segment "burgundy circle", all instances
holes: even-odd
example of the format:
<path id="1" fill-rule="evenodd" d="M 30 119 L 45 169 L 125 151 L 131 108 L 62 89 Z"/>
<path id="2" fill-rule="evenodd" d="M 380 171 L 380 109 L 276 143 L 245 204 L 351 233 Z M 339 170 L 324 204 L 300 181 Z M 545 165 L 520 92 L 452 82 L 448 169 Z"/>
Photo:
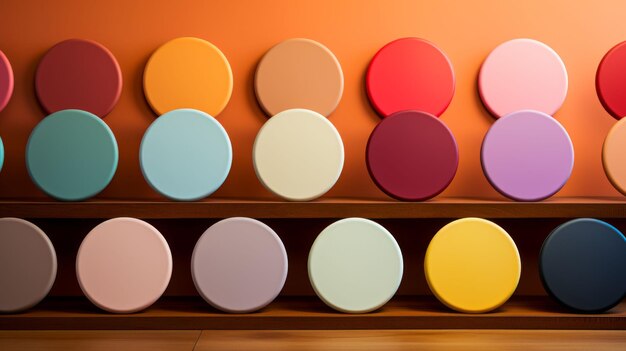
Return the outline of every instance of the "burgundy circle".
<path id="1" fill-rule="evenodd" d="M 436 117 L 425 112 L 417 111 L 402 111 L 393 114 L 381 121 L 374 130 L 369 139 L 366 152 L 366 159 L 369 172 L 372 178 L 381 190 L 391 196 L 401 200 L 412 201 L 419 201 L 431 198 L 439 194 L 450 184 L 456 173 L 458 165 L 458 149 L 454 136 L 447 126 Z"/>
<path id="2" fill-rule="evenodd" d="M 105 47 L 97 42 L 79 39 L 71 39 L 59 43 L 52 47 L 44 56 L 38 66 L 35 79 L 35 85 L 38 98 L 42 106 L 49 114 L 66 109 L 78 109 L 90 112 L 100 117 L 106 116 L 113 108 L 120 97 L 122 86 L 122 74 L 117 61 L 111 52 Z"/>

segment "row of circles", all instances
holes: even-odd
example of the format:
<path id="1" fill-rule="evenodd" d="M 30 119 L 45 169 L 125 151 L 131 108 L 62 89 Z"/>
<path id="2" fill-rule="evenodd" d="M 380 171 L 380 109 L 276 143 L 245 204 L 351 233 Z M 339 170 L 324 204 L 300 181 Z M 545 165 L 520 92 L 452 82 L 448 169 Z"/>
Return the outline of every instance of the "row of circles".
<path id="1" fill-rule="evenodd" d="M 244 313 L 258 310 L 270 304 L 279 294 L 286 280 L 288 269 L 287 253 L 279 236 L 266 224 L 251 218 L 235 217 L 222 220 L 209 227 L 197 241 L 191 259 L 191 274 L 197 291 L 210 305 L 225 312 Z M 76 273 L 80 287 L 89 300 L 107 312 L 128 313 L 143 310 L 158 300 L 169 284 L 173 263 L 168 243 L 155 227 L 139 219 L 120 217 L 103 222 L 90 231 L 80 245 L 76 259 Z M 449 223 L 437 232 L 428 245 L 424 261 L 425 276 L 432 292 L 443 304 L 457 311 L 472 313 L 492 311 L 506 302 L 516 289 L 521 275 L 521 260 L 515 243 L 505 230 L 491 221 L 477 218 L 464 218 Z M 308 275 L 315 293 L 330 307 L 346 313 L 363 313 L 379 309 L 395 295 L 403 276 L 403 257 L 400 247 L 390 232 L 378 223 L 361 217 L 338 220 L 322 230 L 312 245 L 308 258 Z M 540 274 L 546 290 L 566 307 L 582 312 L 602 312 L 618 304 L 626 295 L 626 238 L 618 229 L 603 221 L 588 218 L 571 220 L 557 227 L 546 239 L 539 255 Z M 0 222 L 0 312 L 17 312 L 34 306 L 47 295 L 56 277 L 57 263 L 54 247 L 44 232 L 32 223 L 18 218 L 2 218 Z"/>
<path id="2" fill-rule="evenodd" d="M 387 44 L 373 57 L 366 74 L 367 94 L 374 108 L 383 118 L 371 134 L 366 152 L 368 170 L 376 184 L 387 194 L 400 200 L 419 201 L 434 197 L 446 188 L 455 176 L 458 165 L 458 147 L 452 132 L 438 117 L 448 108 L 455 90 L 455 77 L 451 62 L 442 50 L 426 40 L 405 37 Z M 146 132 L 140 151 L 141 166 L 146 180 L 159 192 L 175 200 L 195 200 L 209 195 L 222 184 L 229 172 L 232 161 L 232 147 L 227 133 L 215 118 L 227 105 L 233 89 L 233 75 L 227 59 L 219 49 L 207 41 L 196 38 L 177 38 L 166 43 L 156 50 L 146 64 L 143 83 L 146 99 L 159 116 Z M 479 94 L 486 108 L 498 119 L 484 138 L 481 153 L 483 170 L 491 184 L 504 195 L 519 201 L 537 201 L 552 196 L 567 182 L 573 168 L 574 148 L 568 133 L 552 115 L 561 107 L 567 94 L 568 78 L 564 63 L 555 51 L 543 43 L 529 39 L 515 39 L 499 45 L 485 59 L 478 78 Z M 269 190 L 287 199 L 304 201 L 320 197 L 336 183 L 343 169 L 344 151 L 341 136 L 326 117 L 334 111 L 342 96 L 344 84 L 342 69 L 335 55 L 323 45 L 308 39 L 290 39 L 276 45 L 263 56 L 256 70 L 254 86 L 259 103 L 270 118 L 259 132 L 253 150 L 254 166 L 259 179 Z M 103 46 L 91 41 L 74 39 L 61 42 L 48 51 L 39 64 L 35 80 L 37 97 L 49 115 L 32 132 L 27 151 L 27 165 L 34 182 L 47 193 L 62 200 L 81 200 L 93 196 L 106 187 L 116 170 L 118 154 L 115 136 L 101 119 L 112 110 L 123 88 L 121 71 L 113 54 Z M 604 107 L 618 120 L 626 114 L 626 102 L 622 97 L 626 80 L 626 44 L 622 43 L 609 51 L 599 65 L 596 82 L 598 95 Z M 603 148 L 603 164 L 608 177 L 618 190 L 626 193 L 626 169 L 620 153 L 626 145 L 626 122 L 619 121 L 608 134 Z M 8 60 L 0 53 L 0 108 L 4 107 L 12 91 L 13 77 Z"/>

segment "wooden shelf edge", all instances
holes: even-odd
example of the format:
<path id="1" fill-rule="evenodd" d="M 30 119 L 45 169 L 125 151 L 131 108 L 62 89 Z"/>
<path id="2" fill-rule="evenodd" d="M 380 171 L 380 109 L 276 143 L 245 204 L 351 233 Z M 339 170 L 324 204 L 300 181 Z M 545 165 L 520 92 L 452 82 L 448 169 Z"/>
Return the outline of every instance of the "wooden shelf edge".
<path id="1" fill-rule="evenodd" d="M 67 299 L 51 299 L 22 314 L 0 315 L 0 330 L 41 330 L 45 329 L 100 330 L 108 329 L 117 330 L 146 329 L 177 330 L 190 329 L 239 330 L 334 329 L 543 329 L 626 330 L 626 301 L 605 314 L 576 314 L 564 310 L 549 298 L 515 298 L 493 313 L 481 314 L 462 314 L 447 309 L 432 297 L 396 298 L 380 310 L 366 314 L 346 314 L 333 311 L 315 298 L 280 299 L 259 312 L 248 314 L 226 314 L 212 309 L 198 298 L 165 298 L 147 310 L 133 314 L 111 314 L 100 311 L 83 298 Z"/>
<path id="2" fill-rule="evenodd" d="M 32 201 L 18 201 L 0 200 L 0 217 L 39 218 L 109 218 L 127 216 L 146 219 L 165 218 L 225 218 L 239 216 L 258 218 L 340 218 L 353 217 L 376 218 L 453 218 L 472 217 L 495 218 L 570 218 L 587 217 L 610 218 L 626 218 L 626 199 L 618 198 L 555 198 L 540 202 L 516 202 L 503 200 L 451 199 L 444 198 L 423 202 L 378 201 L 370 200 L 328 199 L 306 202 L 265 201 L 221 199 L 209 199 L 197 202 L 95 200 L 82 202 Z"/>

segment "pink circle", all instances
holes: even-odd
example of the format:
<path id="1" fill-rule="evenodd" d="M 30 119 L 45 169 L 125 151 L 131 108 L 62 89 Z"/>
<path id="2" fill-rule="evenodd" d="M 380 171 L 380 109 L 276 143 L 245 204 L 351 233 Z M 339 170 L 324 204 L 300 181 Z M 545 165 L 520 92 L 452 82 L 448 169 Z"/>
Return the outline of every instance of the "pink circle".
<path id="1" fill-rule="evenodd" d="M 14 78 L 12 68 L 9 61 L 2 51 L 0 51 L 0 112 L 4 109 L 8 103 L 11 97 L 13 91 L 14 85 Z"/>
<path id="2" fill-rule="evenodd" d="M 530 109 L 552 115 L 563 105 L 568 89 L 568 78 L 565 66 L 558 54 L 550 47 L 538 41 L 530 39 L 514 39 L 501 44 L 490 53 L 482 65 L 478 79 L 478 87 L 481 98 L 486 108 L 497 118 L 519 110 Z"/>
<path id="3" fill-rule="evenodd" d="M 134 218 L 116 218 L 104 222 L 97 226 L 85 237 L 78 251 L 76 262 L 76 271 L 79 284 L 84 293 L 92 303 L 105 310 L 118 313 L 128 313 L 140 311 L 148 307 L 158 300 L 168 286 L 172 271 L 173 264 L 170 250 L 166 241 L 156 228 L 145 222 Z"/>
<path id="4" fill-rule="evenodd" d="M 481 160 L 484 173 L 492 185 L 502 194 L 515 200 L 522 201 L 537 201 L 550 197 L 563 187 L 571 175 L 574 162 L 574 152 L 572 143 L 566 131 L 560 123 L 550 116 L 541 112 L 529 110 L 522 110 L 508 115 L 501 118 L 494 123 L 483 140 L 481 152 Z"/>
<path id="5" fill-rule="evenodd" d="M 281 291 L 286 279 L 288 266 L 287 254 L 282 242 L 275 232 L 268 226 L 254 219 L 238 217 L 226 219 L 216 223 L 206 230 L 197 243 L 193 252 L 191 263 L 192 278 L 198 291 L 209 304 L 224 311 L 241 313 L 254 311 L 264 307 L 274 300 Z"/>
<path id="6" fill-rule="evenodd" d="M 373 106 L 382 117 L 386 117 L 396 112 L 407 110 L 423 111 L 439 117 L 449 106 L 455 91 L 455 78 L 451 62 L 443 51 L 430 42 L 417 38 L 402 38 L 389 43 L 379 50 L 373 58 L 366 73 L 366 87 L 369 99 Z"/>

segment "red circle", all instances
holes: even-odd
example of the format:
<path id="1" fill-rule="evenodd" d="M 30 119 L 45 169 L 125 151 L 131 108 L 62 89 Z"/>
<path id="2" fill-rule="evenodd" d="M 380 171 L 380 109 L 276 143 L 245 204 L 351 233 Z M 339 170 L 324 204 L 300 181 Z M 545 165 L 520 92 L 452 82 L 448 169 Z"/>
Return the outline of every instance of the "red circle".
<path id="1" fill-rule="evenodd" d="M 46 112 L 51 113 L 67 109 L 78 109 L 87 111 L 101 117 L 106 116 L 113 108 L 117 102 L 121 93 L 122 85 L 122 74 L 116 59 L 110 51 L 100 44 L 92 41 L 77 39 L 71 39 L 59 43 L 52 47 L 44 56 L 38 66 L 35 79 L 35 83 L 38 99 Z"/>
<path id="2" fill-rule="evenodd" d="M 399 111 L 410 110 L 424 111 L 439 117 L 448 107 L 454 94 L 455 86 L 455 79 L 452 65 L 445 53 L 433 44 L 425 40 L 417 38 L 402 38 L 389 43 L 379 50 L 370 63 L 366 76 L 366 87 L 370 101 L 379 114 L 385 117 Z"/>
<path id="3" fill-rule="evenodd" d="M 369 139 L 366 152 L 366 159 L 369 172 L 373 180 L 385 193 L 400 200 L 413 201 L 419 201 L 431 198 L 442 192 L 450 183 L 455 176 L 458 165 L 458 149 L 454 136 L 445 124 L 433 115 L 418 111 L 401 111 L 382 120 L 373 131 Z"/>
<path id="4" fill-rule="evenodd" d="M 617 45 L 607 52 L 598 67 L 596 75 L 596 89 L 599 99 L 606 110 L 616 119 L 620 119 L 626 116 L 626 41 Z"/>

